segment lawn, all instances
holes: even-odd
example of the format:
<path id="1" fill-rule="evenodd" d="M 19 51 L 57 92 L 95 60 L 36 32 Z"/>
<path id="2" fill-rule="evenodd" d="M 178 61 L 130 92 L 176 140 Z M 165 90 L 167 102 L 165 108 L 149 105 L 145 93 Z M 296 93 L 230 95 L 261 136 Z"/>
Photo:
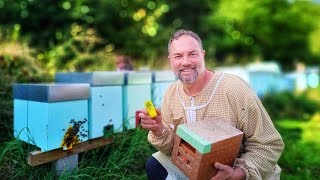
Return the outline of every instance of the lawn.
<path id="1" fill-rule="evenodd" d="M 282 169 L 281 179 L 298 179 L 296 180 L 305 179 L 320 179 L 320 158 L 319 154 L 320 150 L 320 114 L 316 113 L 308 122 L 303 121 L 288 119 L 281 120 L 276 122 L 276 126 L 283 138 L 286 146 L 284 151 L 279 161 L 279 163 Z"/>

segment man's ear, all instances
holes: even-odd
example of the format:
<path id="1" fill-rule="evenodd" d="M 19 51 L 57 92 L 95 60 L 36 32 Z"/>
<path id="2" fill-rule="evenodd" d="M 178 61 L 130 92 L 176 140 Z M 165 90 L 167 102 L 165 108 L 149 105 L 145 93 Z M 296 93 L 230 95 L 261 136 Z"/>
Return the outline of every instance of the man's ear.
<path id="1" fill-rule="evenodd" d="M 205 58 L 206 52 L 205 50 L 202 50 L 203 58 Z"/>

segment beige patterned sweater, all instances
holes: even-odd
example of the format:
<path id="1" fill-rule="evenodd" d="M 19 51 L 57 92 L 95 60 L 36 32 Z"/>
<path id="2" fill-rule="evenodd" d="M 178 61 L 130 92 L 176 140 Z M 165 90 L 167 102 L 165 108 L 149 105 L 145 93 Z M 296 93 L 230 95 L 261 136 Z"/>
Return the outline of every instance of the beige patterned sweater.
<path id="1" fill-rule="evenodd" d="M 244 133 L 244 137 L 240 152 L 235 162 L 235 166 L 241 167 L 245 172 L 248 179 L 265 179 L 273 170 L 284 148 L 284 144 L 280 135 L 275 128 L 270 118 L 258 97 L 244 80 L 236 76 L 219 72 L 215 72 L 214 76 L 206 87 L 196 96 L 190 97 L 183 91 L 182 83 L 179 80 L 170 86 L 164 96 L 161 108 L 162 119 L 165 126 L 166 130 L 160 137 L 157 137 L 150 131 L 148 135 L 149 142 L 162 152 L 170 156 L 172 151 L 176 126 L 180 124 L 187 123 L 185 111 L 179 100 L 179 96 L 177 92 L 177 87 L 181 98 L 187 107 L 191 106 L 191 98 L 193 98 L 196 106 L 206 104 L 210 98 L 217 83 L 220 77 L 222 77 L 214 95 L 208 105 L 201 109 L 196 110 L 196 120 L 198 121 L 212 117 L 218 117 L 222 119 L 227 123 L 239 129 Z"/>

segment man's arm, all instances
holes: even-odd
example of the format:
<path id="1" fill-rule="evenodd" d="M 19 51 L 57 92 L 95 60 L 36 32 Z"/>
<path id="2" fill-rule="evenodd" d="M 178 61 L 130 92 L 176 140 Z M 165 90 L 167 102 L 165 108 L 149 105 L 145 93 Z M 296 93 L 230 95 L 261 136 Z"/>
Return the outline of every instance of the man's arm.
<path id="1" fill-rule="evenodd" d="M 173 91 L 171 86 L 167 91 L 165 96 L 164 96 L 161 108 L 161 112 L 157 109 L 158 116 L 153 119 L 152 119 L 147 115 L 147 111 L 144 111 L 144 113 L 138 115 L 142 119 L 141 124 L 143 128 L 149 130 L 148 136 L 148 140 L 154 147 L 160 151 L 165 154 L 170 154 L 172 150 L 175 136 L 173 129 L 169 127 L 170 119 L 171 118 L 170 113 L 170 102 L 170 95 L 167 95 L 168 93 Z M 146 124 L 146 123 L 150 123 L 151 124 Z"/>
<path id="2" fill-rule="evenodd" d="M 247 174 L 250 174 L 250 178 L 257 179 L 261 178 L 264 179 L 271 173 L 275 166 L 284 148 L 284 144 L 282 139 L 280 135 L 274 126 L 270 118 L 262 104 L 258 98 L 255 98 L 247 108 L 247 109 L 240 120 L 240 128 L 244 133 L 244 151 L 245 153 L 240 156 L 240 158 L 236 159 L 235 166 L 237 166 L 248 170 Z"/>
<path id="3" fill-rule="evenodd" d="M 274 126 L 268 114 L 262 104 L 260 100 L 255 94 L 255 93 L 245 81 L 237 76 L 230 75 L 225 77 L 224 83 L 226 96 L 234 114 L 235 114 L 237 121 L 236 127 L 244 133 L 243 148 L 239 155 L 239 158 L 235 159 L 234 167 L 240 167 L 246 174 L 246 179 L 265 179 L 273 170 L 284 148 L 284 144 L 280 135 Z"/>

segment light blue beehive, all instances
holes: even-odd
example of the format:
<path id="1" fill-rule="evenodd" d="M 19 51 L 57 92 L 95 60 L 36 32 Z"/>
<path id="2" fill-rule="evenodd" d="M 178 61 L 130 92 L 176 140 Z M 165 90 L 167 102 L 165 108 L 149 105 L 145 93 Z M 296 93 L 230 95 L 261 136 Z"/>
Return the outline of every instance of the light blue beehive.
<path id="1" fill-rule="evenodd" d="M 260 98 L 264 96 L 269 93 L 273 93 L 276 92 L 277 88 L 277 84 L 280 80 L 280 74 L 274 73 L 275 72 L 261 71 L 250 71 L 249 74 L 250 79 L 249 82 L 250 85 L 256 93 Z"/>
<path id="2" fill-rule="evenodd" d="M 113 125 L 114 132 L 122 132 L 123 130 L 122 90 L 124 82 L 124 73 L 120 72 L 110 71 L 112 72 L 101 72 L 79 73 L 56 73 L 56 82 L 79 83 L 88 83 L 92 86 L 90 88 L 89 111 L 89 139 L 97 138 L 104 135 L 104 128 L 109 125 Z"/>
<path id="3" fill-rule="evenodd" d="M 319 68 L 317 67 L 307 67 L 305 71 L 306 72 L 307 84 L 309 88 L 316 88 L 318 87 L 320 83 L 319 74 Z"/>
<path id="4" fill-rule="evenodd" d="M 28 143 L 33 144 L 33 143 L 30 136 L 28 126 L 28 84 L 14 84 L 13 87 L 14 107 L 14 125 L 13 123 L 14 129 L 14 137 L 15 137 L 23 141 Z"/>
<path id="5" fill-rule="evenodd" d="M 279 78 L 281 80 L 277 81 L 277 92 L 279 92 L 288 91 L 293 92 L 295 87 L 294 81 L 295 80 L 289 77 L 285 74 L 281 74 Z"/>
<path id="6" fill-rule="evenodd" d="M 249 72 L 249 83 L 250 85 L 260 98 L 264 96 L 268 93 L 273 93 L 279 91 L 278 83 L 281 82 L 281 70 L 280 66 L 277 62 L 273 61 L 267 61 L 263 62 L 256 62 L 248 64 L 246 68 Z"/>
<path id="7" fill-rule="evenodd" d="M 88 110 L 89 84 L 16 84 L 14 87 L 14 126 L 15 136 L 22 140 L 35 145 L 40 148 L 43 152 L 59 148 L 69 127 L 79 124 L 79 130 L 76 135 L 78 135 L 79 141 L 86 141 L 88 138 L 88 113 L 87 108 Z M 21 137 L 17 136 L 22 129 L 23 134 Z M 24 131 L 23 129 L 28 129 L 28 131 Z"/>
<path id="8" fill-rule="evenodd" d="M 126 129 L 131 129 L 135 128 L 135 112 L 144 108 L 144 102 L 147 100 L 151 100 L 151 93 L 152 73 L 150 72 L 128 72 L 126 75 L 126 85 L 124 88 L 123 94 L 124 100 L 123 108 L 124 112 L 124 122 Z"/>
<path id="9" fill-rule="evenodd" d="M 167 89 L 176 79 L 176 77 L 172 71 L 168 70 L 169 71 L 157 71 L 153 72 L 152 77 L 153 84 L 152 85 L 152 99 L 153 103 L 156 108 L 160 108 L 161 106 L 163 97 Z"/>

